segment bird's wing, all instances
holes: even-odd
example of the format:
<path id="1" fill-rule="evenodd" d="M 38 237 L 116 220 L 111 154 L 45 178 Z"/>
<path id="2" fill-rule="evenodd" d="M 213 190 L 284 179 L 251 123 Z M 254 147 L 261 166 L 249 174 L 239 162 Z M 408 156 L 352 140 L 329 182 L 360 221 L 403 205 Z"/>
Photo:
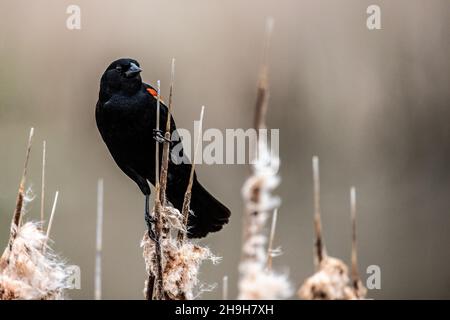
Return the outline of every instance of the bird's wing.
<path id="1" fill-rule="evenodd" d="M 158 94 L 157 90 L 150 85 L 145 83 L 143 83 L 143 85 L 147 92 L 153 96 L 153 97 L 157 98 Z M 162 101 L 162 98 L 161 99 Z"/>
<path id="2" fill-rule="evenodd" d="M 161 128 L 165 128 L 166 121 L 168 112 L 168 109 L 164 102 L 162 97 L 160 97 L 160 103 L 161 101 L 160 108 L 161 106 L 160 113 L 161 111 L 160 117 L 163 122 L 163 126 L 161 126 Z M 156 100 L 157 100 L 158 96 L 157 90 L 153 87 L 147 83 L 143 83 L 143 85 L 146 91 Z M 176 125 L 174 121 L 173 116 L 171 116 L 171 133 L 176 130 Z"/>

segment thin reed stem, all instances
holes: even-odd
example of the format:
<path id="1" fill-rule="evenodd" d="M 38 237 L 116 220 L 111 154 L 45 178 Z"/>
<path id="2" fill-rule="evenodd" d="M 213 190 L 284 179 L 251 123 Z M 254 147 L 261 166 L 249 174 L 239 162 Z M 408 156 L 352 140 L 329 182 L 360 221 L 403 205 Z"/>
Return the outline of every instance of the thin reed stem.
<path id="1" fill-rule="evenodd" d="M 95 280 L 94 284 L 95 290 L 95 300 L 102 300 L 102 243 L 103 225 L 104 203 L 104 184 L 103 179 L 98 179 L 97 186 L 97 212 L 96 235 L 96 247 L 95 270 Z"/>
<path id="2" fill-rule="evenodd" d="M 154 207 L 155 217 L 156 222 L 155 225 L 155 233 L 156 237 L 155 248 L 155 253 L 157 268 L 157 273 L 154 281 L 154 290 L 152 300 L 161 300 L 164 298 L 163 281 L 162 251 L 160 240 L 161 240 L 162 223 L 161 218 L 161 214 L 162 206 L 159 198 L 160 192 L 159 187 L 160 189 L 159 183 L 156 187 L 157 190 L 156 194 L 157 194 Z"/>
<path id="3" fill-rule="evenodd" d="M 156 135 L 159 131 L 160 127 L 160 102 L 161 98 L 160 91 L 161 86 L 160 84 L 160 80 L 157 80 L 157 100 L 156 121 Z M 159 143 L 157 140 L 155 146 L 156 144 L 155 159 L 155 186 L 160 184 L 159 183 L 159 172 L 160 168 L 159 163 Z"/>
<path id="4" fill-rule="evenodd" d="M 268 107 L 269 93 L 268 86 L 269 88 L 268 76 L 269 54 L 270 44 L 273 30 L 274 22 L 273 18 L 267 18 L 266 23 L 265 39 L 264 44 L 262 62 L 258 82 L 257 93 L 257 97 L 255 111 L 254 126 L 257 130 L 257 134 L 259 137 L 259 129 L 266 128 L 266 115 Z"/>
<path id="5" fill-rule="evenodd" d="M 45 252 L 48 241 L 50 234 L 54 218 L 56 210 L 57 200 L 58 202 L 59 191 L 56 191 L 53 203 L 50 217 L 49 222 L 47 227 L 46 238 L 44 244 L 43 251 Z"/>
<path id="6" fill-rule="evenodd" d="M 24 197 L 24 192 L 27 174 L 29 160 L 32 144 L 34 132 L 34 128 L 31 128 L 29 135 L 28 142 L 25 159 L 21 180 L 19 186 L 18 194 L 17 196 L 15 209 L 12 220 L 10 232 L 9 247 L 11 252 L 13 242 L 17 235 L 18 229 L 20 225 L 22 214 L 23 205 Z"/>
<path id="7" fill-rule="evenodd" d="M 169 100 L 167 116 L 166 126 L 164 138 L 162 159 L 161 172 L 161 192 L 160 196 L 162 205 L 165 206 L 166 204 L 166 191 L 168 170 L 169 156 L 170 145 L 171 133 L 170 135 L 171 127 L 171 115 L 172 111 L 173 91 L 174 86 L 175 66 L 175 59 L 172 59 L 171 70 L 171 79 L 169 93 Z"/>
<path id="8" fill-rule="evenodd" d="M 201 142 L 204 111 L 205 107 L 202 105 L 200 116 L 198 131 L 197 139 L 194 151 L 194 156 L 191 167 L 189 182 L 185 193 L 184 198 L 182 209 L 183 223 L 187 231 L 188 220 L 189 218 L 190 204 L 192 193 L 192 188 L 194 179 L 195 167 L 197 159 L 197 155 L 200 148 L 199 147 Z M 186 232 L 180 230 L 177 237 L 178 243 L 182 244 L 186 236 Z"/>
<path id="9" fill-rule="evenodd" d="M 359 288 L 360 277 L 358 268 L 357 249 L 357 244 L 356 221 L 356 191 L 355 187 L 351 187 L 350 192 L 350 204 L 351 212 L 352 234 L 352 238 L 351 261 L 351 279 L 352 285 L 357 293 Z"/>
<path id="10" fill-rule="evenodd" d="M 322 230 L 321 216 L 320 203 L 320 181 L 319 162 L 319 158 L 315 155 L 312 160 L 313 170 L 314 197 L 314 221 L 315 239 L 316 267 L 318 267 L 326 255 L 326 251 L 325 246 L 323 241 Z"/>
<path id="11" fill-rule="evenodd" d="M 46 158 L 46 142 L 44 139 L 43 143 L 42 160 L 42 166 L 41 185 L 41 201 L 40 206 L 41 204 L 40 210 L 41 226 L 41 230 L 43 230 L 44 222 L 45 199 L 45 178 Z"/>
<path id="12" fill-rule="evenodd" d="M 276 208 L 273 213 L 271 225 L 271 227 L 269 239 L 267 257 L 267 269 L 270 270 L 272 269 L 273 255 L 273 245 L 275 234 L 276 226 L 277 222 L 278 208 Z"/>
<path id="13" fill-rule="evenodd" d="M 222 282 L 222 300 L 228 300 L 228 276 L 224 276 Z"/>

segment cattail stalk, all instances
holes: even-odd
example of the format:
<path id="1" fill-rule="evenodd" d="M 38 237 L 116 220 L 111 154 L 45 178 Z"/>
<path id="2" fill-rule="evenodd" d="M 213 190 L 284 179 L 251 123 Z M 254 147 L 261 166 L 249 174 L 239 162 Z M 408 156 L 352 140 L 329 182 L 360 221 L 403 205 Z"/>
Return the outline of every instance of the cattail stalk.
<path id="1" fill-rule="evenodd" d="M 160 142 L 156 141 L 155 146 L 155 183 L 156 195 L 154 207 L 154 217 L 156 221 L 155 228 L 155 233 L 156 239 L 158 243 L 155 246 L 156 259 L 159 266 L 158 269 L 158 275 L 162 275 L 161 256 L 161 251 L 159 242 L 160 228 L 160 206 L 157 204 L 160 200 L 160 194 L 159 190 L 160 186 L 159 179 L 159 172 L 160 168 L 159 157 L 159 143 Z M 155 295 L 160 296 L 161 288 L 160 280 L 151 272 L 149 272 L 145 294 L 147 300 L 155 299 Z M 161 86 L 160 84 L 160 80 L 157 80 L 157 99 L 156 122 L 155 135 L 157 135 L 159 131 L 160 117 L 160 105 L 161 97 L 160 90 Z"/>
<path id="2" fill-rule="evenodd" d="M 42 160 L 42 169 L 41 188 L 41 204 L 40 202 L 41 207 L 40 208 L 41 226 L 43 229 L 44 221 L 45 199 L 45 177 L 46 157 L 46 142 L 44 139 L 43 143 Z"/>
<path id="3" fill-rule="evenodd" d="M 171 117 L 172 107 L 173 93 L 175 70 L 175 59 L 172 59 L 171 72 L 171 79 L 169 93 L 169 99 L 167 117 L 165 132 L 164 137 L 163 149 L 161 171 L 161 187 L 160 194 L 162 206 L 166 204 L 166 191 L 168 170 L 169 156 L 170 145 L 171 133 L 170 134 L 171 128 Z"/>
<path id="4" fill-rule="evenodd" d="M 316 272 L 311 276 L 306 279 L 298 291 L 298 295 L 301 299 L 312 300 L 346 300 L 355 299 L 357 296 L 354 289 L 349 286 L 348 266 L 341 260 L 327 255 L 322 236 L 321 216 L 320 205 L 320 191 L 319 160 L 317 156 L 313 156 L 313 162 L 314 204 L 314 226 L 316 239 L 314 244 L 315 252 L 314 257 L 316 268 Z M 351 192 L 351 202 L 354 203 L 354 192 Z"/>
<path id="5" fill-rule="evenodd" d="M 50 217 L 49 222 L 47 227 L 46 238 L 43 249 L 44 253 L 45 252 L 47 244 L 50 234 L 54 218 L 56 210 L 57 200 L 58 202 L 59 191 L 56 191 L 54 199 Z"/>
<path id="6" fill-rule="evenodd" d="M 352 233 L 352 238 L 351 261 L 351 276 L 353 284 L 355 284 L 359 279 L 359 274 L 357 262 L 357 257 L 356 234 L 356 192 L 355 187 L 351 187 L 350 192 L 350 205 L 351 211 Z"/>
<path id="7" fill-rule="evenodd" d="M 269 53 L 271 38 L 272 37 L 274 21 L 273 18 L 268 18 L 266 22 L 266 26 L 265 41 L 263 50 L 263 54 L 261 67 L 259 77 L 257 91 L 257 95 L 255 111 L 254 126 L 257 130 L 257 134 L 259 138 L 259 129 L 266 128 L 266 115 L 268 107 L 269 93 L 268 69 L 269 59 Z"/>
<path id="8" fill-rule="evenodd" d="M 245 206 L 243 229 L 243 241 L 241 261 L 239 267 L 240 274 L 238 299 L 284 299 L 291 295 L 291 287 L 286 275 L 278 274 L 267 268 L 269 256 L 265 231 L 265 226 L 269 213 L 279 206 L 281 200 L 273 195 L 273 191 L 279 184 L 278 170 L 279 166 L 279 159 L 268 149 L 267 142 L 259 137 L 259 131 L 266 128 L 266 116 L 268 105 L 269 92 L 268 69 L 268 52 L 273 26 L 273 19 L 268 19 L 266 25 L 266 39 L 262 64 L 258 84 L 254 126 L 257 131 L 256 158 L 251 168 L 252 174 L 245 183 L 242 189 Z"/>
<path id="9" fill-rule="evenodd" d="M 26 153 L 24 166 L 17 197 L 15 210 L 13 216 L 11 226 L 9 244 L 9 248 L 11 249 L 14 240 L 17 234 L 18 229 L 20 225 L 22 215 L 22 211 L 24 198 L 24 193 L 27 174 L 29 160 L 32 144 L 34 132 L 34 128 L 31 128 L 29 135 L 27 148 Z"/>
<path id="10" fill-rule="evenodd" d="M 269 239 L 267 257 L 267 269 L 270 270 L 272 269 L 273 255 L 273 245 L 275 234 L 277 219 L 278 212 L 278 208 L 276 208 L 273 213 L 271 227 Z"/>
<path id="11" fill-rule="evenodd" d="M 159 174 L 159 167 L 160 163 L 159 158 L 159 143 L 160 142 L 156 141 L 156 157 L 155 161 L 156 169 L 155 167 L 156 179 L 156 194 L 154 207 L 155 229 L 155 235 L 156 239 L 155 248 L 155 257 L 156 261 L 157 269 L 156 275 L 154 275 L 155 279 L 151 279 L 151 276 L 149 276 L 148 282 L 154 281 L 154 289 L 152 295 L 153 300 L 163 300 L 163 276 L 162 255 L 161 242 L 160 244 L 162 229 L 161 212 L 162 208 L 161 199 L 160 195 L 161 195 L 160 183 Z M 156 124 L 156 129 L 157 133 L 159 132 L 160 112 L 160 103 L 161 99 L 160 90 L 160 82 L 158 79 L 157 84 L 157 101 Z"/>
<path id="12" fill-rule="evenodd" d="M 228 276 L 224 276 L 223 278 L 222 285 L 222 300 L 228 300 Z"/>
<path id="13" fill-rule="evenodd" d="M 160 80 L 157 80 L 157 100 L 156 121 L 156 135 L 158 134 L 160 127 L 160 99 L 161 101 L 160 90 L 161 86 L 160 85 Z M 155 162 L 155 182 L 156 180 L 155 186 L 159 185 L 159 169 L 160 171 L 159 162 L 159 143 L 160 142 L 156 141 Z"/>
<path id="14" fill-rule="evenodd" d="M 321 211 L 320 208 L 320 180 L 319 163 L 319 159 L 316 155 L 312 159 L 313 173 L 314 195 L 314 219 L 315 241 L 315 260 L 316 268 L 318 268 L 323 259 L 326 257 L 326 251 L 322 235 Z"/>
<path id="15" fill-rule="evenodd" d="M 103 179 L 99 179 L 97 185 L 97 212 L 96 235 L 96 247 L 95 270 L 95 281 L 94 285 L 95 291 L 95 300 L 102 300 L 102 245 L 103 223 L 104 205 L 103 207 L 104 199 L 104 186 Z"/>
<path id="16" fill-rule="evenodd" d="M 199 123 L 197 140 L 194 151 L 194 157 L 192 162 L 189 181 L 186 192 L 185 192 L 183 204 L 182 208 L 183 224 L 187 228 L 189 216 L 190 208 L 190 204 L 192 193 L 192 189 L 194 178 L 195 168 L 197 157 L 198 152 L 201 141 L 204 112 L 205 107 L 202 106 Z M 186 234 L 187 233 L 183 231 L 179 231 L 177 239 L 180 244 L 184 241 Z"/>
<path id="17" fill-rule="evenodd" d="M 163 145 L 161 172 L 156 189 L 155 203 L 153 211 L 156 222 L 155 227 L 157 242 L 152 242 L 146 234 L 141 244 L 144 251 L 144 256 L 149 274 L 149 281 L 147 282 L 146 297 L 149 296 L 150 287 L 154 287 L 152 299 L 163 300 L 184 300 L 194 298 L 193 290 L 198 284 L 198 274 L 201 263 L 205 260 L 211 260 L 214 264 L 219 259 L 207 248 L 194 244 L 189 241 L 183 241 L 185 233 L 194 176 L 194 171 L 196 160 L 196 152 L 200 148 L 196 147 L 189 182 L 185 196 L 182 213 L 167 203 L 165 194 L 167 183 L 169 159 L 172 104 L 174 81 L 174 71 L 175 61 L 172 59 L 172 69 L 167 122 Z M 204 111 L 204 107 L 202 107 L 200 123 L 202 124 Z M 200 292 L 205 290 L 200 287 Z M 150 282 L 153 278 L 155 282 Z M 200 125 L 200 134 L 202 129 Z"/>
<path id="18" fill-rule="evenodd" d="M 265 37 L 263 51 L 262 61 L 259 73 L 257 88 L 257 92 L 254 119 L 254 128 L 257 134 L 257 139 L 256 146 L 252 146 L 256 149 L 256 157 L 259 157 L 262 150 L 260 145 L 259 134 L 260 129 L 266 128 L 266 119 L 269 97 L 269 77 L 268 73 L 269 53 L 271 38 L 272 37 L 274 21 L 272 17 L 268 17 L 266 21 Z M 249 212 L 243 216 L 243 233 L 242 237 L 244 242 L 248 241 L 249 236 L 248 232 L 250 223 L 249 218 L 253 215 Z M 256 193 L 254 197 L 256 201 L 259 195 Z"/>
<path id="19" fill-rule="evenodd" d="M 161 236 L 162 227 L 161 214 L 162 206 L 159 198 L 160 192 L 160 188 L 159 183 L 156 188 L 157 190 L 157 196 L 155 200 L 154 210 L 156 222 L 155 225 L 155 237 L 156 235 L 155 252 L 157 269 L 157 273 L 155 279 L 155 283 L 153 296 L 152 300 L 162 300 L 164 292 L 163 289 L 163 268 L 162 263 L 163 263 L 162 259 Z"/>
<path id="20" fill-rule="evenodd" d="M 350 192 L 350 206 L 351 212 L 352 234 L 352 238 L 351 261 L 351 282 L 354 293 L 357 299 L 363 299 L 366 297 L 367 291 L 362 282 L 360 276 L 358 268 L 357 245 L 356 219 L 356 191 L 355 187 L 351 187 Z"/>

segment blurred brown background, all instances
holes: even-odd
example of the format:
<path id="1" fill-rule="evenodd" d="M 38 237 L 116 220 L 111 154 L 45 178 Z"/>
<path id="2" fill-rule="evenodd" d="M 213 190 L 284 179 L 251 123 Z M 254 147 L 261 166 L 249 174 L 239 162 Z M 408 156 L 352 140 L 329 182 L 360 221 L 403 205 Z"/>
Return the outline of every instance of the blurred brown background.
<path id="1" fill-rule="evenodd" d="M 296 287 L 312 272 L 312 191 L 311 156 L 320 155 L 324 231 L 329 253 L 350 261 L 349 186 L 357 185 L 360 267 L 363 274 L 368 265 L 375 264 L 382 268 L 382 289 L 368 292 L 371 298 L 450 298 L 450 169 L 450 3 L 446 0 L 363 1 L 359 0 L 323 1 L 127 1 L 49 1 L 0 0 L 0 243 L 6 244 L 29 128 L 36 127 L 29 178 L 36 194 L 40 192 L 41 141 L 46 138 L 48 148 L 47 213 L 55 190 L 60 190 L 60 202 L 52 231 L 56 250 L 82 269 L 82 289 L 69 292 L 72 299 L 93 299 L 93 278 L 95 247 L 96 180 L 102 176 L 105 181 L 104 272 L 103 298 L 141 299 L 145 275 L 140 242 L 144 231 L 143 198 L 135 184 L 116 167 L 96 129 L 94 115 L 100 75 L 111 61 L 122 56 L 136 57 L 144 68 L 143 79 L 151 84 L 160 78 L 167 97 L 171 57 L 177 59 L 174 113 L 179 127 L 191 129 L 202 104 L 206 105 L 205 127 L 226 128 L 248 128 L 252 121 L 256 82 L 263 40 L 265 17 L 275 17 L 275 28 L 271 51 L 271 98 L 268 119 L 270 127 L 280 128 L 282 183 L 277 192 L 283 198 L 275 244 L 282 246 L 284 254 L 275 260 L 276 267 L 289 273 Z M 242 209 L 240 189 L 249 169 L 241 165 L 201 166 L 197 170 L 206 186 L 233 210 L 231 223 L 223 231 L 204 240 L 224 261 L 218 266 L 204 265 L 201 270 L 201 281 L 219 284 L 224 274 L 230 276 L 230 296 L 236 296 L 237 266 L 239 262 Z M 371 4 L 381 5 L 383 30 L 369 31 L 366 27 L 366 7 Z M 71 3 L 81 6 L 82 30 L 69 31 L 66 27 L 66 9 Z M 39 218 L 39 197 L 28 208 L 28 219 Z M 220 298 L 220 288 L 206 294 L 202 298 Z"/>

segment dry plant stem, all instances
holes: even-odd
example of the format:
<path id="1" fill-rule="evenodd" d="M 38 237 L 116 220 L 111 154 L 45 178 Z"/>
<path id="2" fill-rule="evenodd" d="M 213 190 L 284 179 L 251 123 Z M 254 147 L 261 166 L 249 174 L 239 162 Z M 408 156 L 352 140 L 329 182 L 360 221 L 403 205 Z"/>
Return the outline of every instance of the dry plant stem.
<path id="1" fill-rule="evenodd" d="M 156 194 L 154 208 L 155 230 L 156 243 L 155 244 L 155 252 L 157 267 L 157 272 L 156 276 L 150 273 L 147 281 L 147 291 L 146 296 L 148 300 L 151 296 L 151 300 L 161 300 L 163 297 L 163 291 L 162 286 L 163 282 L 162 263 L 162 252 L 160 243 L 162 226 L 161 217 L 160 186 L 159 171 L 160 167 L 159 158 L 159 144 L 157 141 L 154 148 L 156 148 L 155 155 L 155 160 Z M 157 84 L 157 99 L 156 122 L 156 131 L 159 132 L 160 114 L 160 103 L 161 99 L 160 90 L 160 82 L 158 79 Z"/>
<path id="2" fill-rule="evenodd" d="M 161 191 L 160 196 L 162 205 L 165 206 L 166 204 L 166 191 L 168 170 L 170 141 L 171 137 L 170 133 L 171 127 L 171 115 L 172 109 L 173 89 L 174 85 L 175 65 L 175 59 L 172 59 L 171 72 L 171 80 L 169 92 L 169 99 L 167 119 L 164 138 L 162 159 L 161 172 L 161 180 L 160 187 Z"/>
<path id="3" fill-rule="evenodd" d="M 162 252 L 160 241 L 162 234 L 170 231 L 168 230 L 163 230 L 163 222 L 161 216 L 161 212 L 166 204 L 166 198 L 165 193 L 167 182 L 168 167 L 170 140 L 170 122 L 171 114 L 174 79 L 174 74 L 175 62 L 173 58 L 172 62 L 171 79 L 169 100 L 168 113 L 166 125 L 165 140 L 163 147 L 161 170 L 161 175 L 159 178 L 159 142 L 156 143 L 156 165 L 158 169 L 156 172 L 157 177 L 157 181 L 155 207 L 155 233 L 157 240 L 155 245 L 157 265 L 157 275 L 156 279 L 148 279 L 148 291 L 153 285 L 154 289 L 153 299 L 164 300 L 163 279 Z M 158 80 L 157 122 L 157 131 L 159 131 L 160 111 L 160 83 Z"/>
<path id="4" fill-rule="evenodd" d="M 275 234 L 277 219 L 278 212 L 278 208 L 276 208 L 273 213 L 271 227 L 270 235 L 269 240 L 267 256 L 267 269 L 270 270 L 272 269 L 273 255 L 272 253 L 273 249 L 273 245 Z"/>
<path id="5" fill-rule="evenodd" d="M 155 257 L 156 255 L 157 273 L 154 282 L 153 300 L 161 300 L 164 298 L 163 285 L 163 280 L 162 257 L 162 250 L 160 241 L 161 239 L 162 224 L 161 219 L 161 203 L 159 198 L 160 192 L 159 185 L 157 185 L 156 190 L 157 188 L 155 203 L 154 207 L 155 219 L 156 220 L 155 225 L 155 231 L 156 239 L 155 248 L 156 252 Z"/>
<path id="6" fill-rule="evenodd" d="M 31 150 L 33 136 L 34 134 L 34 128 L 31 128 L 30 130 L 25 160 L 23 171 L 20 183 L 17 197 L 15 210 L 13 216 L 11 227 L 9 243 L 10 250 L 17 233 L 18 229 L 20 225 L 23 205 L 24 197 L 24 192 L 25 186 L 28 167 L 29 158 Z"/>
<path id="7" fill-rule="evenodd" d="M 43 144 L 42 163 L 42 169 L 41 188 L 41 206 L 40 211 L 41 223 L 41 227 L 43 230 L 44 222 L 44 218 L 45 198 L 45 177 L 46 157 L 46 142 L 44 139 Z"/>
<path id="8" fill-rule="evenodd" d="M 258 82 L 257 95 L 254 124 L 255 129 L 257 129 L 257 134 L 259 137 L 259 129 L 266 128 L 266 115 L 268 106 L 269 94 L 268 85 L 269 87 L 268 78 L 268 68 L 269 52 L 270 44 L 273 28 L 274 23 L 272 18 L 268 18 L 266 22 L 266 27 L 265 42 L 263 52 L 262 66 L 261 66 L 259 78 Z"/>
<path id="9" fill-rule="evenodd" d="M 255 154 L 258 158 L 259 154 L 259 131 L 266 127 L 266 118 L 269 96 L 268 66 L 270 43 L 274 23 L 273 18 L 269 18 L 266 20 L 265 41 L 263 51 L 263 57 L 258 80 L 257 95 L 255 110 L 254 127 L 257 133 L 256 150 Z M 243 219 L 243 233 L 242 237 L 244 242 L 246 242 L 249 236 L 248 232 L 249 220 L 252 215 L 257 215 L 257 212 L 245 212 Z M 258 195 L 255 193 L 255 202 L 258 202 Z"/>
<path id="10" fill-rule="evenodd" d="M 228 300 L 228 276 L 224 276 L 223 279 L 222 284 L 223 282 L 222 289 L 222 299 L 224 300 Z"/>
<path id="11" fill-rule="evenodd" d="M 53 222 L 54 217 L 56 209 L 57 201 L 58 201 L 59 191 L 56 191 L 53 204 L 50 218 L 47 229 L 46 235 L 46 239 L 44 243 L 43 251 L 45 252 L 47 243 L 50 235 L 51 229 Z"/>
<path id="12" fill-rule="evenodd" d="M 104 186 L 103 179 L 99 179 L 97 185 L 97 212 L 96 235 L 96 247 L 95 270 L 95 280 L 94 284 L 95 290 L 95 300 L 102 300 L 102 264 L 101 266 L 102 258 L 102 244 L 103 222 L 103 215 L 104 211 L 103 208 L 104 190 Z"/>
<path id="13" fill-rule="evenodd" d="M 154 290 L 155 277 L 150 273 L 148 276 L 147 282 L 146 284 L 145 299 L 148 300 L 152 300 L 152 297 Z"/>
<path id="14" fill-rule="evenodd" d="M 357 259 L 356 236 L 356 191 L 354 187 L 351 187 L 350 192 L 350 203 L 351 211 L 352 233 L 352 238 L 351 261 L 351 271 L 352 283 L 355 284 L 359 279 L 359 275 L 357 263 Z"/>
<path id="15" fill-rule="evenodd" d="M 199 123 L 197 139 L 194 152 L 194 158 L 191 167 L 189 182 L 185 193 L 184 198 L 182 209 L 183 223 L 187 230 L 190 207 L 190 202 L 192 194 L 192 189 L 194 177 L 195 167 L 198 152 L 201 140 L 204 111 L 205 107 L 202 106 Z M 179 231 L 177 238 L 179 245 L 184 241 L 186 234 L 185 232 Z"/>
<path id="16" fill-rule="evenodd" d="M 160 92 L 160 80 L 158 80 L 157 83 L 157 103 L 156 122 L 156 131 L 158 132 L 160 128 L 159 126 L 160 120 L 160 99 L 161 101 Z M 156 184 L 154 185 L 159 185 L 159 168 L 160 170 L 159 163 L 159 144 L 160 143 L 156 142 L 156 147 L 155 158 L 156 156 L 155 163 L 155 174 Z"/>
<path id="17" fill-rule="evenodd" d="M 318 269 L 321 262 L 326 256 L 326 251 L 325 246 L 323 242 L 322 231 L 321 217 L 320 202 L 320 183 L 319 162 L 319 158 L 315 155 L 312 160 L 313 170 L 314 197 L 314 223 L 315 237 L 316 235 L 315 242 L 315 249 L 316 259 L 315 257 L 316 268 Z"/>
<path id="18" fill-rule="evenodd" d="M 0 300 L 55 300 L 64 299 L 64 291 L 68 288 L 70 279 L 74 276 L 72 270 L 68 268 L 64 261 L 60 258 L 48 247 L 49 254 L 41 249 L 45 246 L 46 236 L 39 228 L 40 222 L 25 222 L 18 229 L 16 238 L 11 249 L 8 247 L 5 252 L 0 258 Z M 27 196 L 24 201 L 28 202 L 30 200 Z"/>
<path id="19" fill-rule="evenodd" d="M 351 212 L 352 234 L 352 240 L 351 263 L 351 283 L 355 296 L 359 299 L 363 299 L 366 297 L 367 291 L 362 282 L 360 277 L 358 268 L 357 249 L 357 244 L 356 221 L 356 191 L 355 187 L 351 187 L 350 192 L 350 204 Z"/>
<path id="20" fill-rule="evenodd" d="M 244 184 L 242 190 L 245 206 L 243 228 L 243 240 L 241 261 L 239 267 L 240 277 L 238 285 L 239 289 L 238 299 L 285 299 L 291 295 L 291 286 L 286 276 L 272 271 L 267 266 L 271 264 L 269 257 L 271 248 L 266 247 L 268 238 L 265 231 L 268 215 L 279 206 L 280 199 L 272 194 L 279 183 L 278 168 L 279 160 L 268 148 L 266 140 L 260 138 L 259 131 L 266 128 L 266 117 L 268 105 L 269 93 L 268 68 L 268 51 L 273 25 L 273 19 L 268 19 L 266 29 L 266 41 L 264 52 L 263 62 L 259 76 L 254 126 L 258 133 L 256 146 L 256 161 L 251 167 L 251 175 Z"/>

